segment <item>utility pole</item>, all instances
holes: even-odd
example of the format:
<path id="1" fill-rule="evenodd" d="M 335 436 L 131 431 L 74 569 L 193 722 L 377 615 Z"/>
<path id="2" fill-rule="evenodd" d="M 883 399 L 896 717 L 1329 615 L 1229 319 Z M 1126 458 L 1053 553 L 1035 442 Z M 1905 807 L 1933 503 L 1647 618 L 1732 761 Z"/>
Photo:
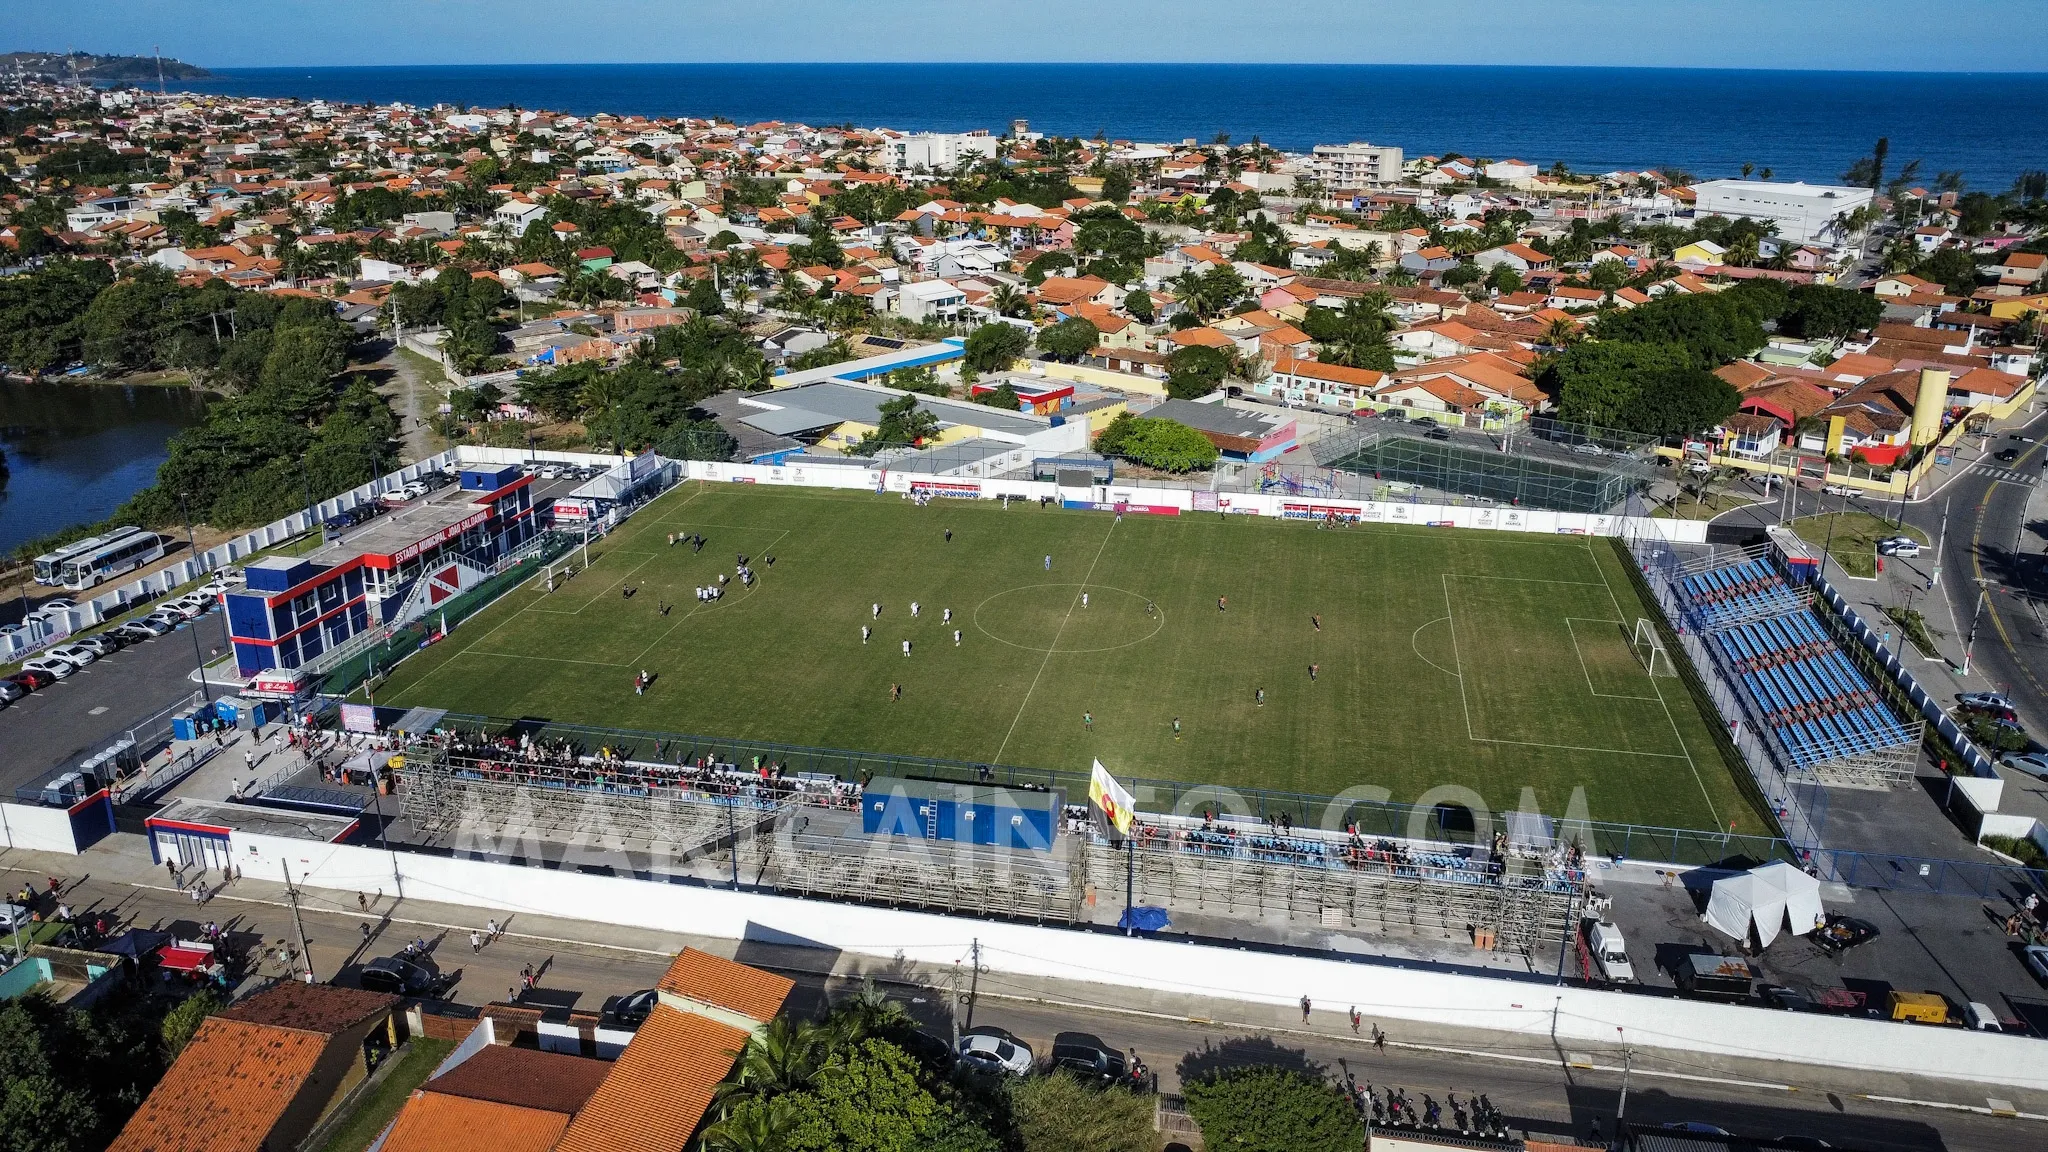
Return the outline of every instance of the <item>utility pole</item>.
<path id="1" fill-rule="evenodd" d="M 971 942 L 971 961 L 970 980 L 967 1001 L 967 1018 L 971 1026 L 973 1012 L 978 998 L 978 978 L 981 968 L 979 940 L 977 935 Z"/>
<path id="2" fill-rule="evenodd" d="M 1945 542 L 1949 516 L 1949 510 L 1952 497 L 1945 499 L 1939 528 L 1930 587 L 1939 588 L 1942 568 L 1941 563 L 1945 548 Z"/>
<path id="3" fill-rule="evenodd" d="M 1624 1075 L 1616 1114 L 1614 1135 L 1616 1144 L 1623 1142 L 1625 1129 L 1625 1115 L 1632 1062 L 1632 1049 L 1624 1044 L 1623 1050 L 1624 1062 Z M 1616 1032 L 1620 1033 L 1622 1029 L 1618 1027 Z"/>
<path id="4" fill-rule="evenodd" d="M 191 629 L 198 674 L 204 698 L 207 703 L 211 704 L 210 685 L 207 679 L 206 665 L 198 634 L 196 623 Z M 198 555 L 187 502 L 187 493 L 180 492 L 179 501 L 188 536 L 188 547 L 191 559 L 196 562 Z"/>
<path id="5" fill-rule="evenodd" d="M 1966 639 L 1963 662 L 1961 671 L 1963 676 L 1968 676 L 1971 670 L 1974 646 L 1982 613 L 1988 593 L 1988 587 L 1985 581 L 1979 581 L 1979 591 L 1969 630 Z"/>
<path id="6" fill-rule="evenodd" d="M 299 894 L 290 877 L 288 861 L 281 861 L 289 900 L 290 900 L 300 953 L 305 963 L 305 981 L 310 984 L 316 982 L 313 965 L 300 911 Z"/>

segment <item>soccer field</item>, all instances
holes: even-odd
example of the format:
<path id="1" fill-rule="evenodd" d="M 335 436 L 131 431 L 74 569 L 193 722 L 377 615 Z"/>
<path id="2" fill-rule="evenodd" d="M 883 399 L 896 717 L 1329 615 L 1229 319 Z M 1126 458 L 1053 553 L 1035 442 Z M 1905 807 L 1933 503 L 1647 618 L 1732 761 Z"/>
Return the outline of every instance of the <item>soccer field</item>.
<path id="1" fill-rule="evenodd" d="M 530 582 L 394 670 L 378 703 L 1085 772 L 1097 756 L 1120 775 L 1326 794 L 1375 785 L 1403 804 L 1447 784 L 1475 789 L 1497 812 L 1522 806 L 1528 788 L 1543 812 L 1560 816 L 1579 787 L 1590 819 L 1763 833 L 1711 734 L 1718 723 L 1674 676 L 1649 677 L 1628 643 L 1636 619 L 1652 616 L 1608 540 L 1390 526 L 1331 529 L 1251 517 L 1146 517 L 945 499 L 920 507 L 895 495 L 694 483 L 663 496 L 593 548 L 593 566 L 551 591 Z M 735 553 L 748 554 L 759 580 L 701 604 L 692 591 L 735 571 Z M 703 552 L 665 544 L 669 533 L 704 535 Z M 643 668 L 658 680 L 638 697 L 632 679 Z"/>

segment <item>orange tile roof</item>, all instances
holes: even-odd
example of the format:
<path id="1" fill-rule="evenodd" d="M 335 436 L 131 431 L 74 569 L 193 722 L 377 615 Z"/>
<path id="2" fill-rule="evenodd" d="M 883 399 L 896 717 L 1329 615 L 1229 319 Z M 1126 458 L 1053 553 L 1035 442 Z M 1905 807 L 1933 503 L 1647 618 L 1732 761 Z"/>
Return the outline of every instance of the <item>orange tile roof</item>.
<path id="1" fill-rule="evenodd" d="M 1169 338 L 1170 343 L 1180 346 L 1203 346 L 1215 348 L 1235 348 L 1236 344 L 1229 336 L 1213 328 L 1205 327 L 1194 327 L 1173 332 Z"/>
<path id="2" fill-rule="evenodd" d="M 689 1144 L 711 1103 L 715 1086 L 727 1075 L 749 1036 L 744 1031 L 662 1005 L 656 1006 L 585 1107 L 570 1124 L 557 1145 L 558 1152 L 680 1152 Z"/>
<path id="3" fill-rule="evenodd" d="M 392 1129 L 381 1146 L 383 1152 L 549 1152 L 569 1124 L 569 1117 L 561 1113 L 416 1089 L 394 1121 Z"/>
<path id="4" fill-rule="evenodd" d="M 282 981 L 247 998 L 219 1013 L 222 1018 L 319 1034 L 339 1033 L 394 1009 L 402 1000 L 394 995 L 332 985 Z"/>
<path id="5" fill-rule="evenodd" d="M 107 1152 L 259 1152 L 315 1068 L 327 1045 L 325 1036 L 215 1016 L 203 1022 L 193 1038 L 113 1142 Z"/>
<path id="6" fill-rule="evenodd" d="M 662 991 L 738 1013 L 764 1023 L 776 1018 L 794 985 L 792 979 L 687 947 L 674 961 L 657 986 Z"/>

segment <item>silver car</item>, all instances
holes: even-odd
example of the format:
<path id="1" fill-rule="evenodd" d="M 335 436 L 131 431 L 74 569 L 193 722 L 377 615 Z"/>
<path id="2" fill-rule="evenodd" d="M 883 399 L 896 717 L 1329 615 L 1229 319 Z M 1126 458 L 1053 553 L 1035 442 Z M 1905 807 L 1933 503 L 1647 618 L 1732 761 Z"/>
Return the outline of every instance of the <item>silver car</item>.
<path id="1" fill-rule="evenodd" d="M 958 1052 L 961 1062 L 983 1071 L 1022 1076 L 1030 1074 L 1034 1064 L 1033 1052 L 1022 1041 L 999 1029 L 983 1027 L 969 1030 L 961 1038 Z"/>
<path id="2" fill-rule="evenodd" d="M 2037 753 L 2009 755 L 2001 761 L 2006 766 L 2048 781 L 2048 755 Z"/>

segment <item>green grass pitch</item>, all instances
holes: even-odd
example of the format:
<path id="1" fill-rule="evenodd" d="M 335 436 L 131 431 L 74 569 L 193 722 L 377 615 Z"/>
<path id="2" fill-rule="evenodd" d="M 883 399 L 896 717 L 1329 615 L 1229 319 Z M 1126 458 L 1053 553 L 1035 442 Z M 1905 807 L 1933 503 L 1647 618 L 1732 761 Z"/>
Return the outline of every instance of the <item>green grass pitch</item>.
<path id="1" fill-rule="evenodd" d="M 1319 530 L 1310 524 L 1202 514 L 1168 519 L 941 499 L 921 508 L 895 495 L 694 483 L 663 496 L 594 548 L 594 564 L 552 592 L 530 582 L 395 669 L 377 702 L 640 729 L 1084 771 L 1097 756 L 1120 775 L 1326 794 L 1375 785 L 1405 804 L 1447 784 L 1474 789 L 1498 812 L 1521 806 L 1527 788 L 1545 813 L 1559 816 L 1581 786 L 1591 819 L 1690 828 L 1764 832 L 1711 735 L 1719 720 L 1674 677 L 1649 678 L 1628 644 L 1635 620 L 1654 614 L 1640 599 L 1608 541 L 1385 525 Z M 734 571 L 736 553 L 747 553 L 760 577 L 750 590 L 733 579 L 720 602 L 700 605 L 692 591 Z M 670 532 L 705 535 L 703 552 L 665 544 Z M 640 669 L 659 677 L 644 697 L 632 690 Z"/>

